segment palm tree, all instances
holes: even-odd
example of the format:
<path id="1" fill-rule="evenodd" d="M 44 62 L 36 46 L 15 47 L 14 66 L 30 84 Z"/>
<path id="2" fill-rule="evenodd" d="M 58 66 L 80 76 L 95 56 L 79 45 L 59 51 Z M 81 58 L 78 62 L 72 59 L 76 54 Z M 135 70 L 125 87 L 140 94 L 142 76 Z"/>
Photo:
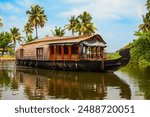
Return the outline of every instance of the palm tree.
<path id="1" fill-rule="evenodd" d="M 0 47 L 2 52 L 2 56 L 3 56 L 5 51 L 6 53 L 11 47 L 12 49 L 11 38 L 11 34 L 8 32 L 1 32 L 0 35 Z"/>
<path id="2" fill-rule="evenodd" d="M 14 51 L 15 49 L 17 40 L 19 42 L 21 42 L 21 34 L 19 33 L 19 29 L 15 27 L 14 26 L 11 30 L 10 28 L 10 32 L 12 36 L 13 45 Z"/>
<path id="3" fill-rule="evenodd" d="M 146 32 L 150 31 L 150 17 L 148 13 L 147 12 L 146 16 L 142 15 L 143 19 L 143 24 L 140 24 L 139 27 L 139 31 Z"/>
<path id="4" fill-rule="evenodd" d="M 3 24 L 1 16 L 0 19 L 0 27 L 3 27 Z"/>
<path id="5" fill-rule="evenodd" d="M 92 19 L 92 17 L 88 12 L 84 11 L 86 12 L 82 12 L 84 13 L 80 15 L 76 18 L 75 16 L 71 16 L 71 19 L 69 20 L 70 22 L 70 24 L 67 24 L 66 27 L 69 31 L 71 30 L 73 35 L 75 34 L 73 33 L 78 33 L 78 35 L 93 35 L 94 34 L 96 29 L 94 25 L 91 21 Z"/>
<path id="6" fill-rule="evenodd" d="M 72 33 L 73 36 L 76 31 L 77 33 L 76 27 L 79 22 L 79 21 L 74 15 L 72 16 L 71 17 L 69 21 L 69 22 L 70 23 L 65 26 L 68 30 L 69 32 L 71 29 Z"/>
<path id="7" fill-rule="evenodd" d="M 82 12 L 84 13 L 82 14 L 77 17 L 80 22 L 81 23 L 78 23 L 77 27 L 76 27 L 78 31 L 78 34 L 81 35 L 93 35 L 95 32 L 96 28 L 92 22 L 91 23 L 92 17 L 89 13 L 85 11 L 86 12 Z"/>
<path id="8" fill-rule="evenodd" d="M 25 32 L 27 37 L 32 34 L 34 29 L 33 28 L 30 24 L 30 23 L 27 22 L 25 26 L 24 27 L 24 31 L 22 32 Z"/>
<path id="9" fill-rule="evenodd" d="M 147 0 L 147 1 L 146 5 L 148 10 L 150 11 L 150 0 Z"/>
<path id="10" fill-rule="evenodd" d="M 55 27 L 55 30 L 53 32 L 52 30 L 53 36 L 60 36 L 60 37 L 65 35 L 65 29 L 61 29 L 61 27 Z"/>
<path id="11" fill-rule="evenodd" d="M 38 27 L 42 27 L 40 28 L 44 27 L 45 24 L 47 20 L 47 17 L 44 12 L 43 7 L 41 7 L 38 5 L 34 5 L 30 7 L 32 8 L 31 9 L 29 12 L 29 10 L 25 13 L 29 15 L 28 21 L 32 27 L 35 27 L 36 33 L 36 38 L 38 38 Z"/>

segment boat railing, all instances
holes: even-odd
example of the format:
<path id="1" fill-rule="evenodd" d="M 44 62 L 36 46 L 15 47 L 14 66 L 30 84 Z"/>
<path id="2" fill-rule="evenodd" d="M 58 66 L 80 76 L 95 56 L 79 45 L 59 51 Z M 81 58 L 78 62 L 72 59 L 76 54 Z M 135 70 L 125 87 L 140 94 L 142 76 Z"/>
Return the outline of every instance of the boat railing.
<path id="1" fill-rule="evenodd" d="M 95 60 L 96 58 L 96 60 L 100 59 L 104 59 L 105 57 L 101 54 L 91 54 L 93 55 L 89 54 L 80 54 L 80 59 L 83 60 Z"/>

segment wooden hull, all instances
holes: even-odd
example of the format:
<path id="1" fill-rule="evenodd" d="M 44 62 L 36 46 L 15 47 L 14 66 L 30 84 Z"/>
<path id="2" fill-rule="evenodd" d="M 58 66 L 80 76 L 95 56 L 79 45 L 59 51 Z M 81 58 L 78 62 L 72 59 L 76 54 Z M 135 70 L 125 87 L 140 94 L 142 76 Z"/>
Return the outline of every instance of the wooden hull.
<path id="1" fill-rule="evenodd" d="M 130 54 L 129 49 L 125 49 L 127 50 L 123 50 L 120 54 L 122 57 L 117 59 L 111 60 L 88 60 L 72 61 L 63 61 L 59 60 L 53 61 L 48 60 L 50 61 L 33 60 L 21 60 L 17 59 L 16 64 L 20 66 L 25 66 L 38 67 L 50 69 L 56 70 L 73 71 L 79 71 L 96 72 L 113 72 L 124 66 L 129 63 L 130 58 Z"/>

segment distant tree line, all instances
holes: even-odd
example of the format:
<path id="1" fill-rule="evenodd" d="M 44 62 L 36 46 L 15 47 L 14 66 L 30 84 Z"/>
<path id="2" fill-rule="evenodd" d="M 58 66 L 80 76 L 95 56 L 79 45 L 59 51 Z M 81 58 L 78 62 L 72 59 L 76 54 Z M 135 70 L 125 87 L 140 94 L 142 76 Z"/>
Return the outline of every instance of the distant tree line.
<path id="1" fill-rule="evenodd" d="M 26 35 L 26 37 L 21 36 L 21 34 L 18 28 L 16 27 L 11 28 L 10 31 L 4 32 L 5 31 L 0 32 L 0 52 L 1 52 L 3 56 L 5 52 L 9 52 L 10 54 L 14 54 L 16 46 L 16 43 L 25 43 L 38 39 L 38 28 L 42 28 L 45 26 L 46 22 L 48 19 L 45 13 L 44 8 L 38 5 L 32 5 L 29 11 L 28 9 L 26 12 L 27 16 L 28 14 L 28 19 L 24 27 L 24 31 Z M 80 36 L 83 35 L 89 35 L 89 36 L 94 34 L 96 30 L 96 26 L 95 28 L 93 21 L 92 23 L 92 16 L 86 11 L 76 17 L 74 15 L 69 19 L 69 23 L 65 25 L 63 26 L 65 27 L 58 27 L 56 26 L 54 30 L 51 30 L 53 36 L 64 36 L 67 30 L 72 32 L 72 35 L 76 35 L 75 34 Z M 0 16 L 0 28 L 4 27 L 2 18 Z M 32 34 L 35 29 L 36 37 L 33 38 Z"/>
<path id="2" fill-rule="evenodd" d="M 147 0 L 147 3 L 145 5 L 147 9 L 147 13 L 144 15 L 142 15 L 143 21 L 143 23 L 139 25 L 139 30 L 135 32 L 135 36 L 138 38 L 136 39 L 131 43 L 129 45 L 131 48 L 131 56 L 132 54 L 131 63 L 130 61 L 131 65 L 135 65 L 135 64 L 140 66 L 141 67 L 145 67 L 150 66 L 150 0 Z"/>

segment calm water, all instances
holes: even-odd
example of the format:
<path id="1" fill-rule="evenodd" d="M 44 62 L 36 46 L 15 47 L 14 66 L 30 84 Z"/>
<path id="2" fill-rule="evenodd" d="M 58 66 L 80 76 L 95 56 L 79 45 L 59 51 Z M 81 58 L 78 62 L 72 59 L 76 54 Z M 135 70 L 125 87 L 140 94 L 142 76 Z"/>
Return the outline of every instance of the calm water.
<path id="1" fill-rule="evenodd" d="M 101 99 L 99 100 L 107 99 L 111 100 L 112 99 L 130 99 L 134 100 L 141 99 L 150 99 L 150 80 L 149 76 L 150 72 L 150 69 L 146 69 L 142 71 L 138 70 L 139 69 L 134 70 L 132 69 L 124 71 L 118 71 L 113 74 L 114 73 L 99 73 L 77 72 L 72 72 L 56 71 L 41 69 L 35 69 L 27 67 L 15 67 L 15 66 L 14 62 L 0 62 L 0 99 L 4 100 L 11 99 L 21 100 L 26 99 L 82 99 Z"/>

